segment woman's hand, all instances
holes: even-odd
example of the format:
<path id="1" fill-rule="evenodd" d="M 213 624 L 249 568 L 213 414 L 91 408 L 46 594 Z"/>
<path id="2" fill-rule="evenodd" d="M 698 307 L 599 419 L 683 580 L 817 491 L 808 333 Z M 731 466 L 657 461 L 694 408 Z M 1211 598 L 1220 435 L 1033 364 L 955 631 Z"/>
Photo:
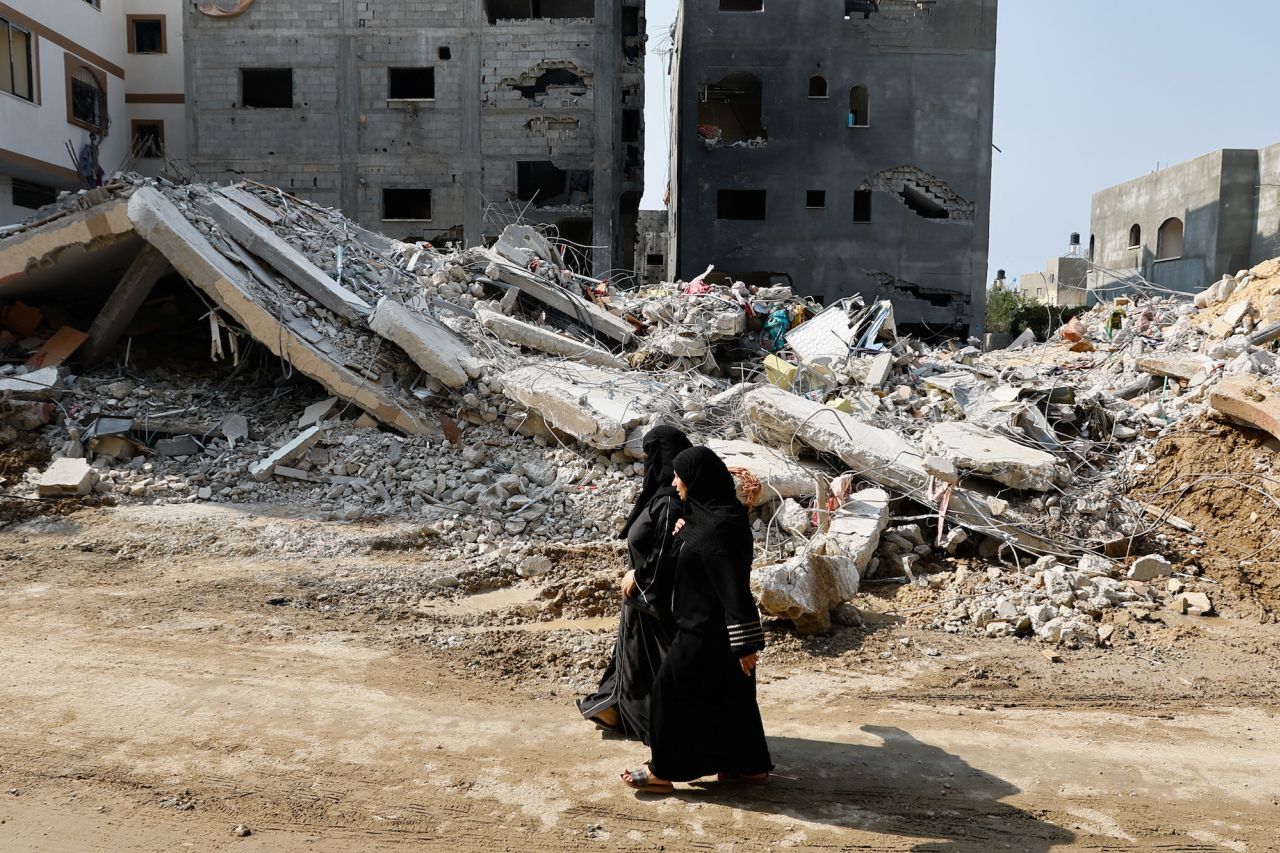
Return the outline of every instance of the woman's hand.
<path id="1" fill-rule="evenodd" d="M 739 658 L 741 668 L 744 674 L 749 677 L 753 674 L 756 667 L 759 655 L 757 651 Z"/>
<path id="2" fill-rule="evenodd" d="M 682 518 L 677 520 L 674 526 L 672 533 L 674 535 L 678 535 L 684 528 L 686 523 L 684 519 Z"/>
<path id="3" fill-rule="evenodd" d="M 625 598 L 630 598 L 634 597 L 638 587 L 635 576 L 634 570 L 626 572 L 621 583 L 621 589 L 622 593 Z"/>

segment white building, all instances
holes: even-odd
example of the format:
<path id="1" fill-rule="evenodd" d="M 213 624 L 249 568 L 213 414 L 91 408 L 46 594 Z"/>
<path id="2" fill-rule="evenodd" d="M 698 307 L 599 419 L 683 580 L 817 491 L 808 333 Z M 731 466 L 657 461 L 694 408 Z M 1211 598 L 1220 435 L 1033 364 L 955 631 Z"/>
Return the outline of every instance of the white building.
<path id="1" fill-rule="evenodd" d="M 58 191 L 83 188 L 124 167 L 158 175 L 165 156 L 181 160 L 185 155 L 184 64 L 182 54 L 182 0 L 0 0 L 0 224 L 18 222 L 56 198 Z"/>

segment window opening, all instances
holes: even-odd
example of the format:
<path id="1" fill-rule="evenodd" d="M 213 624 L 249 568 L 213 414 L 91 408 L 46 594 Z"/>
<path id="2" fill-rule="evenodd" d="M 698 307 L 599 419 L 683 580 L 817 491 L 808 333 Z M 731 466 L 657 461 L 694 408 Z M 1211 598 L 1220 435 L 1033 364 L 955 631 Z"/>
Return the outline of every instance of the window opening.
<path id="1" fill-rule="evenodd" d="M 549 161 L 517 161 L 517 196 L 519 200 L 532 202 L 535 207 L 544 207 L 568 205 L 585 205 L 591 203 L 591 172 L 582 170 L 562 170 Z"/>
<path id="2" fill-rule="evenodd" d="M 809 92 L 808 97 L 813 98 L 828 98 L 828 88 L 826 79 L 820 75 L 814 75 L 809 80 Z"/>
<path id="3" fill-rule="evenodd" d="M 422 67 L 420 68 L 388 68 L 388 100 L 435 100 L 435 72 L 433 67 Z"/>
<path id="4" fill-rule="evenodd" d="M 720 0 L 719 5 L 719 11 L 740 12 L 761 12 L 765 9 L 763 0 Z"/>
<path id="5" fill-rule="evenodd" d="M 244 107 L 289 109 L 293 108 L 293 68 L 253 69 L 241 68 L 241 102 Z"/>
<path id="6" fill-rule="evenodd" d="M 665 264 L 665 255 L 661 254 L 655 254 L 651 253 L 646 255 L 646 266 L 661 266 Z"/>
<path id="7" fill-rule="evenodd" d="M 135 157 L 146 159 L 162 158 L 164 154 L 164 126 L 162 121 L 149 121 L 133 120 L 132 125 L 132 150 Z"/>
<path id="8" fill-rule="evenodd" d="M 14 178 L 12 182 L 12 203 L 16 206 L 31 209 L 37 209 L 57 201 L 58 192 L 55 188 Z"/>
<path id="9" fill-rule="evenodd" d="M 106 94 L 100 81 L 93 71 L 86 67 L 82 66 L 74 70 L 71 81 L 71 111 L 73 120 L 95 130 L 102 130 L 105 126 L 106 108 Z"/>
<path id="10" fill-rule="evenodd" d="M 859 85 L 852 88 L 850 92 L 850 100 L 848 122 L 848 127 L 869 127 L 869 89 L 863 85 Z"/>
<path id="11" fill-rule="evenodd" d="M 1184 226 L 1182 220 L 1175 217 L 1167 220 L 1161 225 L 1158 232 L 1157 247 L 1157 260 L 1168 260 L 1180 258 L 1183 254 L 1184 244 Z"/>
<path id="12" fill-rule="evenodd" d="M 1135 223 L 1129 230 L 1129 238 L 1128 247 L 1131 249 L 1135 249 L 1140 248 L 1142 239 L 1141 234 L 1141 226 Z"/>
<path id="13" fill-rule="evenodd" d="M 872 220 L 872 191 L 868 189 L 860 189 L 855 191 L 854 196 L 854 206 L 853 221 L 856 223 L 870 223 Z"/>
<path id="14" fill-rule="evenodd" d="M 383 220 L 430 220 L 432 216 L 431 189 L 395 188 L 384 188 L 382 192 L 383 196 Z"/>
<path id="15" fill-rule="evenodd" d="M 137 54 L 162 54 L 166 52 L 164 22 L 163 18 L 153 18 L 129 16 L 129 52 Z"/>
<path id="16" fill-rule="evenodd" d="M 1093 261 L 1095 260 L 1096 241 L 1096 235 L 1091 234 L 1089 242 L 1088 255 L 1088 260 Z"/>
<path id="17" fill-rule="evenodd" d="M 622 136 L 624 142 L 638 142 L 640 138 L 641 122 L 641 110 L 627 109 L 623 110 L 622 121 Z"/>
<path id="18" fill-rule="evenodd" d="M 879 11 L 880 4 L 880 0 L 845 0 L 845 7 L 844 16 L 845 20 L 849 20 L 854 19 L 857 15 L 861 15 L 864 20 L 869 19 L 871 15 Z"/>
<path id="19" fill-rule="evenodd" d="M 451 59 L 452 56 L 450 47 L 446 46 L 441 46 L 438 50 L 438 58 L 443 61 L 447 61 Z"/>
<path id="20" fill-rule="evenodd" d="M 717 195 L 717 220 L 746 220 L 761 221 L 766 219 L 766 190 L 718 190 Z"/>
<path id="21" fill-rule="evenodd" d="M 29 101 L 34 101 L 32 50 L 32 38 L 29 32 L 0 17 L 0 89 Z"/>
<path id="22" fill-rule="evenodd" d="M 768 136 L 762 117 L 763 88 L 761 80 L 749 73 L 733 73 L 714 83 L 704 85 L 701 89 L 698 113 L 698 132 L 709 146 L 756 140 L 766 140 Z"/>
<path id="23" fill-rule="evenodd" d="M 826 192 L 823 190 L 810 190 L 806 192 L 806 207 L 810 209 L 820 209 L 826 207 Z"/>
<path id="24" fill-rule="evenodd" d="M 490 24 L 495 24 L 500 20 L 522 20 L 542 18 L 556 19 L 571 18 L 593 19 L 594 15 L 594 0 L 485 0 L 485 8 Z"/>

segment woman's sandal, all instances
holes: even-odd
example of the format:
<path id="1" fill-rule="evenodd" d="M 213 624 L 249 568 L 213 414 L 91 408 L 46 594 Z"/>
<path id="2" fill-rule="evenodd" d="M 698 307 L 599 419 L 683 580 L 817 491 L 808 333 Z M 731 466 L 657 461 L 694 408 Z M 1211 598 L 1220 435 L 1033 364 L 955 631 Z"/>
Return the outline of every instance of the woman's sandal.
<path id="1" fill-rule="evenodd" d="M 766 785 L 770 780 L 770 773 L 766 772 L 755 774 L 748 774 L 728 772 L 717 773 L 717 781 L 723 783 L 727 783 L 749 785 Z"/>
<path id="2" fill-rule="evenodd" d="M 652 774 L 647 766 L 643 765 L 635 768 L 631 768 L 626 771 L 631 776 L 630 781 L 620 774 L 624 784 L 640 792 L 666 794 L 674 792 L 674 785 L 669 782 L 654 782 Z"/>

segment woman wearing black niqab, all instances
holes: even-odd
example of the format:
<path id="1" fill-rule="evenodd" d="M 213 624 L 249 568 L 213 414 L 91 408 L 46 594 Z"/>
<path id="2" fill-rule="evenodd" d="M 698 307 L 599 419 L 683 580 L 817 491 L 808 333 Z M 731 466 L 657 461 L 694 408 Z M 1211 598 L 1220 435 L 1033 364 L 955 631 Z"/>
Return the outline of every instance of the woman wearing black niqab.
<path id="1" fill-rule="evenodd" d="M 672 484 L 675 457 L 692 445 L 684 433 L 674 427 L 658 426 L 644 437 L 645 466 L 643 488 L 618 538 L 627 539 L 632 570 L 622 580 L 622 610 L 614 655 L 595 693 L 577 701 L 582 716 L 598 725 L 648 742 L 649 725 L 649 696 L 653 680 L 676 632 L 670 611 L 677 547 L 673 532 L 676 522 L 683 517 L 683 504 Z"/>
<path id="2" fill-rule="evenodd" d="M 722 460 L 708 448 L 698 447 L 684 451 L 675 459 L 676 486 L 685 500 L 685 525 L 678 538 L 682 543 L 677 563 L 674 600 L 677 634 L 655 680 L 650 698 L 650 762 L 622 773 L 622 779 L 630 788 L 659 793 L 672 791 L 672 782 L 687 781 L 714 774 L 721 780 L 763 784 L 773 768 L 755 695 L 755 666 L 758 653 L 766 646 L 758 611 L 749 588 L 753 543 L 747 512 L 737 498 L 735 482 Z"/>

